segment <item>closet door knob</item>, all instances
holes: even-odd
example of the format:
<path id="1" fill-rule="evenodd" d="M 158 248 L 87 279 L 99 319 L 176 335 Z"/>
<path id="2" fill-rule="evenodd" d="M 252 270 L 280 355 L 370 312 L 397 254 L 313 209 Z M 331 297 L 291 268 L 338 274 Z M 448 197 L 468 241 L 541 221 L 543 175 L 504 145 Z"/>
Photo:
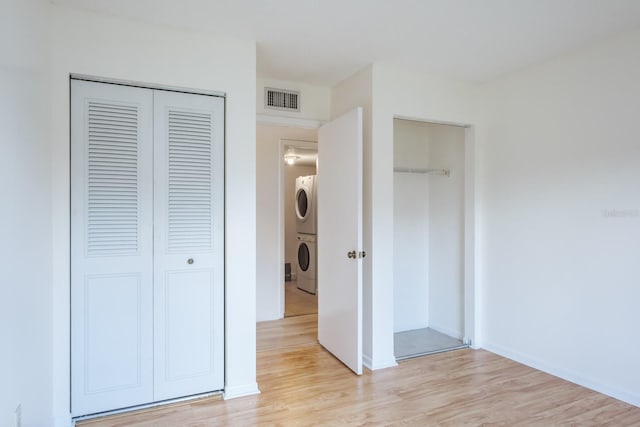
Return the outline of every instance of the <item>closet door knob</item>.
<path id="1" fill-rule="evenodd" d="M 189 258 L 187 261 L 188 264 L 190 265 L 194 263 L 194 259 L 193 258 Z"/>
<path id="2" fill-rule="evenodd" d="M 355 259 L 356 257 L 356 251 L 350 251 L 349 253 L 348 251 L 347 257 L 351 259 Z"/>

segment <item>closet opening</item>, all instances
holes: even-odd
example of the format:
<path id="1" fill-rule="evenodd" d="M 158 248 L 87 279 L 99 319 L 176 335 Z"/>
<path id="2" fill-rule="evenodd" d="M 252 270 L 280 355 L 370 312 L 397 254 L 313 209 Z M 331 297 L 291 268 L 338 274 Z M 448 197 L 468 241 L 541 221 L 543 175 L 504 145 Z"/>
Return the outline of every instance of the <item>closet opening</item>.
<path id="1" fill-rule="evenodd" d="M 470 190 L 466 178 L 466 141 L 468 128 L 458 125 L 423 122 L 396 118 L 394 124 L 394 351 L 397 360 L 468 347 L 470 332 L 464 329 L 470 307 L 465 296 L 465 249 L 467 242 L 465 236 L 466 208 L 466 196 Z"/>

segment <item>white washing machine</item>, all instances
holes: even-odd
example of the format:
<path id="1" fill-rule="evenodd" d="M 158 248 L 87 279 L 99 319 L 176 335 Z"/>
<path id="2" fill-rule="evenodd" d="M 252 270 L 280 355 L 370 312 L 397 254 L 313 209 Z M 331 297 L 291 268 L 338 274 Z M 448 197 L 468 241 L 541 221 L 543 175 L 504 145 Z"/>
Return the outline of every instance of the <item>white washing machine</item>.
<path id="1" fill-rule="evenodd" d="M 317 210 L 316 201 L 316 175 L 296 177 L 295 194 L 295 204 L 297 233 L 312 234 L 317 234 L 317 223 L 316 214 Z"/>
<path id="2" fill-rule="evenodd" d="M 316 235 L 306 234 L 297 234 L 297 287 L 300 289 L 312 294 L 316 294 L 317 286 L 317 239 Z"/>

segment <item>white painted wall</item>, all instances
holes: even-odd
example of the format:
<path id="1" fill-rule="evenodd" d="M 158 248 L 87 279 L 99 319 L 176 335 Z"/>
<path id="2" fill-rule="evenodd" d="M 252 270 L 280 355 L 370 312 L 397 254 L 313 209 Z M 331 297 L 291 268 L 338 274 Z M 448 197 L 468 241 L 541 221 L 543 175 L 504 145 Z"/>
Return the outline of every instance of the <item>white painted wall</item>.
<path id="1" fill-rule="evenodd" d="M 226 299 L 226 369 L 225 390 L 228 397 L 256 392 L 255 346 L 256 290 L 255 252 L 256 243 L 255 150 L 255 43 L 183 31 L 160 26 L 54 6 L 52 26 L 52 89 L 53 147 L 52 151 L 53 219 L 53 331 L 54 409 L 59 426 L 68 424 L 69 404 L 69 118 L 69 73 L 78 73 L 144 82 L 226 92 Z"/>
<path id="2" fill-rule="evenodd" d="M 331 91 L 329 87 L 311 85 L 299 82 L 283 81 L 265 78 L 259 78 L 257 81 L 256 94 L 256 111 L 258 115 L 266 114 L 272 116 L 290 117 L 304 119 L 324 121 L 328 120 L 330 111 L 330 95 Z M 271 109 L 265 109 L 264 89 L 266 87 L 291 90 L 300 92 L 300 112 L 283 111 Z"/>
<path id="3" fill-rule="evenodd" d="M 464 328 L 464 207 L 465 159 L 464 155 L 465 129 L 461 127 L 394 119 L 394 167 L 424 169 L 450 169 L 451 176 L 416 174 L 394 173 L 394 332 L 430 327 L 451 336 L 462 339 Z"/>
<path id="4" fill-rule="evenodd" d="M 280 259 L 278 253 L 279 249 L 279 242 L 284 236 L 278 236 L 281 210 L 278 205 L 279 177 L 279 165 L 283 160 L 280 156 L 279 142 L 281 138 L 308 141 L 316 141 L 317 135 L 317 129 L 305 129 L 281 126 L 258 125 L 256 129 L 257 144 L 256 149 L 256 188 L 257 192 L 256 231 L 257 258 L 256 263 L 256 273 L 257 321 L 273 320 L 283 317 L 283 308 L 280 299 L 284 279 L 281 274 Z"/>
<path id="5" fill-rule="evenodd" d="M 394 212 L 394 220 L 393 229 L 394 233 L 393 250 L 394 332 L 399 332 L 429 327 L 429 240 L 430 236 L 429 211 L 429 186 L 430 178 L 424 174 L 394 173 Z M 422 123 L 396 119 L 394 123 L 394 167 L 422 169 L 427 168 L 429 157 L 429 140 Z"/>
<path id="6" fill-rule="evenodd" d="M 428 136 L 429 151 L 427 168 L 436 169 L 450 169 L 450 176 L 429 175 L 429 227 L 430 231 L 428 239 L 429 249 L 429 326 L 433 329 L 459 339 L 464 337 L 464 233 L 465 181 L 465 128 L 454 126 L 425 123 L 421 124 Z"/>
<path id="7" fill-rule="evenodd" d="M 51 305 L 51 240 L 50 145 L 48 98 L 49 61 L 48 52 L 49 28 L 49 2 L 44 0 L 10 0 L 2 3 L 0 18 L 0 135 L 0 201 L 0 335 L 2 342 L 0 353 L 0 426 L 15 426 L 15 407 L 22 405 L 22 426 L 46 426 L 52 424 Z"/>
<path id="8" fill-rule="evenodd" d="M 479 155 L 483 192 L 483 262 L 485 345 L 488 349 L 640 406 L 640 345 L 638 341 L 640 286 L 640 146 L 637 126 L 640 115 L 640 31 L 594 46 L 569 56 L 500 79 L 486 88 L 487 120 L 486 145 Z"/>

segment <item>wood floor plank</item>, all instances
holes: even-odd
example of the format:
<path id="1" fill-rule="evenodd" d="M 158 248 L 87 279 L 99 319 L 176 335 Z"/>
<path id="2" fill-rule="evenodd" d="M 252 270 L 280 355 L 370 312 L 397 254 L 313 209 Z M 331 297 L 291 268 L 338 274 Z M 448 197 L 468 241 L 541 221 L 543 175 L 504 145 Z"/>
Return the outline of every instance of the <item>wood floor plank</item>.
<path id="1" fill-rule="evenodd" d="M 285 282 L 285 317 L 313 314 L 317 314 L 318 306 L 317 296 L 306 292 L 297 288 L 297 281 L 291 281 L 289 282 Z"/>
<path id="2" fill-rule="evenodd" d="M 640 409 L 485 351 L 465 349 L 403 361 L 397 367 L 355 375 L 320 346 L 315 338 L 314 317 L 302 316 L 259 325 L 257 371 L 261 394 L 227 401 L 199 401 L 132 415 L 78 424 L 96 427 L 135 426 L 255 426 L 259 425 L 304 426 L 376 425 L 389 426 L 554 426 L 563 425 L 586 426 L 640 426 Z"/>
<path id="3" fill-rule="evenodd" d="M 285 318 L 280 320 L 261 322 L 257 323 L 257 351 L 317 344 L 317 314 L 311 314 Z"/>

